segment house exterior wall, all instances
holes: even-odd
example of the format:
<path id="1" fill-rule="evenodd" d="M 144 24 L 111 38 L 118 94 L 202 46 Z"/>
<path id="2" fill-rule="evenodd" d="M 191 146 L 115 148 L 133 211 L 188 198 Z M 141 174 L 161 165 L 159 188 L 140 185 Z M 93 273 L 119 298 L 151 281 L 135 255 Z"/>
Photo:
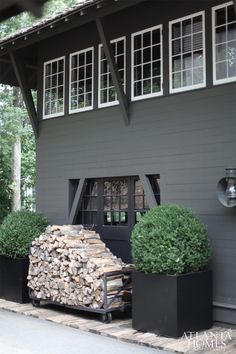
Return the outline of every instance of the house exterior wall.
<path id="1" fill-rule="evenodd" d="M 236 102 L 236 83 L 213 86 L 212 59 L 211 7 L 224 1 L 187 1 L 180 6 L 176 1 L 150 1 L 108 17 L 105 21 L 105 30 L 110 40 L 126 35 L 127 47 L 127 96 L 130 101 L 131 53 L 131 33 L 163 23 L 164 89 L 164 96 L 130 103 L 130 125 L 125 127 L 119 105 L 100 109 L 97 104 L 98 48 L 100 42 L 94 22 L 41 43 L 38 52 L 39 62 L 38 113 L 40 121 L 40 135 L 37 141 L 37 209 L 46 214 L 52 223 L 67 223 L 69 210 L 69 179 L 126 176 L 145 174 L 160 174 L 161 203 L 177 203 L 193 209 L 207 226 L 213 249 L 214 290 L 215 320 L 236 324 L 236 259 L 235 255 L 236 245 L 236 208 L 224 208 L 218 201 L 216 195 L 216 185 L 219 179 L 225 176 L 225 167 L 235 167 L 236 159 Z M 207 74 L 207 88 L 189 91 L 177 94 L 169 94 L 168 79 L 168 21 L 182 17 L 205 9 L 206 22 Z M 94 76 L 95 80 L 94 110 L 68 115 L 68 100 L 69 53 L 94 46 L 95 56 Z M 42 120 L 42 96 L 43 62 L 66 55 L 66 97 L 65 116 Z"/>

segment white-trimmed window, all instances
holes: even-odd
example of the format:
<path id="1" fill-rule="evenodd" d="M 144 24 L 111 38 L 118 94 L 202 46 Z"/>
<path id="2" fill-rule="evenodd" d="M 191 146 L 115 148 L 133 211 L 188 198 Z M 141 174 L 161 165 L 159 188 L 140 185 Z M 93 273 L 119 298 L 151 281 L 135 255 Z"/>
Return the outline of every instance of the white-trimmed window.
<path id="1" fill-rule="evenodd" d="M 43 118 L 50 118 L 58 116 L 64 115 L 64 83 L 65 79 L 64 77 L 65 57 L 61 57 L 44 63 L 44 81 L 43 104 Z"/>
<path id="2" fill-rule="evenodd" d="M 74 53 L 70 54 L 70 74 L 69 105 L 69 113 L 74 113 L 89 110 L 93 108 L 93 75 L 94 69 L 93 65 L 94 61 L 94 48 L 93 47 Z"/>
<path id="3" fill-rule="evenodd" d="M 117 94 L 114 86 L 110 71 L 109 65 L 105 55 L 102 43 L 99 46 L 99 72 L 98 93 L 99 91 L 98 98 L 98 104 L 99 108 L 113 105 L 118 104 Z M 124 90 L 125 90 L 126 67 L 125 63 L 126 51 L 126 41 L 125 37 L 122 37 L 111 41 L 111 45 L 113 50 L 114 56 L 117 66 Z"/>
<path id="4" fill-rule="evenodd" d="M 169 22 L 169 50 L 170 56 L 169 60 L 170 70 L 170 92 L 173 93 L 204 87 L 206 86 L 205 61 L 205 13 L 204 11 Z"/>
<path id="5" fill-rule="evenodd" d="M 132 35 L 132 101 L 158 96 L 163 94 L 162 85 L 163 78 L 162 69 L 162 24 L 154 27 L 134 33 Z"/>
<path id="6" fill-rule="evenodd" d="M 212 8 L 212 12 L 213 34 L 213 78 L 214 84 L 220 84 L 235 81 L 236 79 L 236 18 L 234 6 L 232 1 Z"/>

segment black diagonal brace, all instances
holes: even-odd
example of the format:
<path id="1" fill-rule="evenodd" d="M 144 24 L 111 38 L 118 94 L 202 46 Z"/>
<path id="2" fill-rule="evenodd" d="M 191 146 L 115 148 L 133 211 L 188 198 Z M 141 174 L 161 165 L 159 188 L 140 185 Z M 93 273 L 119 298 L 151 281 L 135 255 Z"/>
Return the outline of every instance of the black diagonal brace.
<path id="1" fill-rule="evenodd" d="M 106 37 L 103 26 L 101 18 L 97 18 L 96 20 L 96 24 L 100 39 L 102 43 L 105 54 L 109 65 L 112 78 L 117 94 L 120 105 L 122 112 L 124 121 L 127 126 L 129 123 L 128 101 L 122 85 L 121 80 L 117 66 L 114 56 L 113 50 L 109 40 Z"/>
<path id="2" fill-rule="evenodd" d="M 37 115 L 32 95 L 30 87 L 28 83 L 25 69 L 20 57 L 18 56 L 16 52 L 9 52 L 9 53 L 14 70 L 19 86 L 21 90 L 22 94 L 28 114 L 30 119 L 35 136 L 36 138 L 38 135 L 38 122 Z"/>

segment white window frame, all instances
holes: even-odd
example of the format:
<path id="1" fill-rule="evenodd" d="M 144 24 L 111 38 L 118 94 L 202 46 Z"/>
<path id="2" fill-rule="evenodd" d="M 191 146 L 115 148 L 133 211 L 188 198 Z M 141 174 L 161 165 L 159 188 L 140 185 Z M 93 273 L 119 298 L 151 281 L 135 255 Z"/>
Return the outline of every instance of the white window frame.
<path id="1" fill-rule="evenodd" d="M 69 114 L 88 111 L 93 109 L 94 105 L 94 47 L 90 47 L 85 49 L 71 53 L 69 59 Z M 78 55 L 82 53 L 87 53 L 88 51 L 92 51 L 92 96 L 91 105 L 82 108 L 74 109 L 71 108 L 71 84 L 72 64 L 72 58 L 74 55 Z"/>
<path id="2" fill-rule="evenodd" d="M 206 39 L 205 18 L 205 11 L 202 11 L 186 16 L 170 21 L 169 22 L 169 83 L 170 83 L 169 87 L 169 91 L 171 94 L 174 93 L 184 92 L 202 88 L 206 87 Z M 202 15 L 203 40 L 203 83 L 195 85 L 187 86 L 179 88 L 173 88 L 172 71 L 173 68 L 172 63 L 172 25 L 176 23 L 181 22 L 185 20 L 195 17 Z M 183 37 L 181 33 L 181 35 L 181 40 Z M 182 74 L 182 69 L 181 71 L 181 76 Z M 182 52 L 181 55 L 183 54 Z"/>
<path id="3" fill-rule="evenodd" d="M 229 2 L 212 7 L 212 46 L 213 70 L 213 83 L 214 85 L 218 85 L 232 82 L 236 81 L 236 76 L 229 78 L 220 79 L 216 79 L 216 44 L 215 39 L 216 41 L 215 30 L 215 26 L 216 10 L 223 8 L 225 8 L 229 6 L 234 5 L 233 1 L 229 1 Z"/>
<path id="4" fill-rule="evenodd" d="M 102 103 L 100 102 L 101 98 L 101 92 L 100 94 L 101 88 L 101 79 L 100 81 L 101 73 L 101 64 L 100 66 L 101 58 L 101 49 L 103 46 L 101 42 L 98 47 L 98 108 L 102 108 L 112 106 L 120 104 L 118 99 L 114 101 L 110 102 Z M 124 92 L 126 92 L 126 37 L 124 36 L 111 40 L 110 43 L 112 44 L 118 42 L 122 40 L 124 41 L 124 83 L 123 88 L 124 86 Z"/>
<path id="5" fill-rule="evenodd" d="M 43 77 L 43 115 L 43 119 L 48 119 L 65 115 L 65 56 L 63 56 L 44 62 Z M 63 76 L 63 111 L 58 113 L 50 114 L 45 114 L 45 85 L 46 69 L 46 65 L 51 63 L 61 61 L 59 60 L 63 60 L 64 65 Z"/>
<path id="6" fill-rule="evenodd" d="M 131 34 L 131 101 L 137 101 L 151 98 L 161 96 L 163 95 L 163 25 L 161 24 L 136 32 Z M 161 65 L 160 72 L 160 84 L 161 90 L 158 92 L 153 93 L 144 95 L 136 96 L 134 96 L 134 37 L 137 35 L 141 34 L 155 30 L 156 29 L 160 29 L 160 67 Z M 152 59 L 150 62 L 153 63 Z"/>

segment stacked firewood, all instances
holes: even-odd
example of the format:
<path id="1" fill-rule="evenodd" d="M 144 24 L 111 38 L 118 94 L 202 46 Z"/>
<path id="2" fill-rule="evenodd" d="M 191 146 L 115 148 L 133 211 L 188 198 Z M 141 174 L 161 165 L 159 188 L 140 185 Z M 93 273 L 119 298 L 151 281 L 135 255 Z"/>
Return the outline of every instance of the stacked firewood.
<path id="1" fill-rule="evenodd" d="M 55 225 L 47 227 L 46 231 L 32 243 L 31 250 L 29 258 L 30 262 L 28 278 L 28 287 L 30 288 L 32 297 L 39 299 L 48 300 L 65 305 L 74 306 L 86 306 L 97 309 L 103 306 L 105 286 L 103 277 L 104 273 L 116 271 L 120 271 L 120 274 L 109 277 L 107 284 L 107 297 L 108 301 L 113 300 L 112 305 L 114 307 L 121 305 L 123 301 L 122 297 L 116 297 L 118 289 L 123 286 L 124 276 L 121 271 L 125 265 L 122 261 L 111 253 L 111 252 L 101 240 L 99 235 L 95 231 L 85 230 L 81 225 L 69 225 L 59 226 Z"/>

